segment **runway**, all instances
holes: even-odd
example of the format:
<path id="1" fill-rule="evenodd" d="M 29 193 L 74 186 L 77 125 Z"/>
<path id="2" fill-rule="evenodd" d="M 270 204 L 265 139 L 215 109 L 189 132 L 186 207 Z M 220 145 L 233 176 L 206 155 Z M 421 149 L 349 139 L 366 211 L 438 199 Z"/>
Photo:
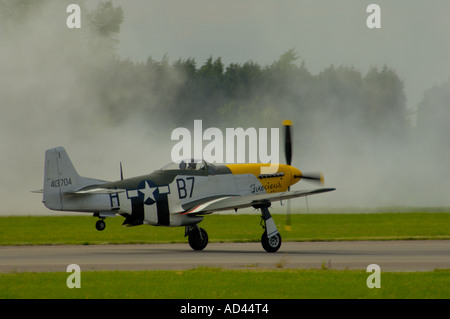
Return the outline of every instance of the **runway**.
<path id="1" fill-rule="evenodd" d="M 81 271 L 104 270 L 183 270 L 198 267 L 219 267 L 231 269 L 280 268 L 312 268 L 319 269 L 323 267 L 330 269 L 366 269 L 369 264 L 378 264 L 382 271 L 430 271 L 436 269 L 450 268 L 450 240 L 428 240 L 420 241 L 412 240 L 410 241 L 362 241 L 330 242 L 285 242 L 277 253 L 267 254 L 262 248 L 260 243 L 211 243 L 202 251 L 193 251 L 188 244 L 113 245 L 59 246 L 0 246 L 0 272 L 41 272 L 56 271 L 65 272 L 69 264 L 79 264 Z"/>

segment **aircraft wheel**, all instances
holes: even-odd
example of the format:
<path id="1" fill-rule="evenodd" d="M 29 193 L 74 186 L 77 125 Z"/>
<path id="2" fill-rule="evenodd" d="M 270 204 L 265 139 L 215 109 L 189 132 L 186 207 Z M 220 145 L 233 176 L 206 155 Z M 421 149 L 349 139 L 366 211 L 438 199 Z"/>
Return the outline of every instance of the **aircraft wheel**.
<path id="1" fill-rule="evenodd" d="M 189 244 L 192 249 L 197 250 L 202 250 L 207 246 L 208 242 L 208 236 L 206 231 L 202 228 L 197 227 L 190 231 L 188 239 Z"/>
<path id="2" fill-rule="evenodd" d="M 281 236 L 279 233 L 269 238 L 267 236 L 267 232 L 265 231 L 262 236 L 261 239 L 261 243 L 263 247 L 266 251 L 270 253 L 278 251 L 278 250 L 281 246 L 282 242 Z"/>
<path id="3" fill-rule="evenodd" d="M 96 223 L 96 229 L 99 231 L 103 231 L 105 229 L 106 225 L 106 223 L 102 220 L 98 220 Z"/>

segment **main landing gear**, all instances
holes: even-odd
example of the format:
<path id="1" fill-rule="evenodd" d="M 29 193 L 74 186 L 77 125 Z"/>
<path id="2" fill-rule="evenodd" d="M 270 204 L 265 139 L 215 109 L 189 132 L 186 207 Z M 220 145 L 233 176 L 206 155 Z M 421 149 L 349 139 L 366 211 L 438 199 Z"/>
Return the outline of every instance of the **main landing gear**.
<path id="1" fill-rule="evenodd" d="M 281 246 L 282 242 L 282 238 L 278 231 L 274 221 L 269 211 L 268 207 L 270 207 L 270 203 L 266 203 L 268 204 L 256 205 L 255 204 L 254 208 L 259 208 L 261 211 L 261 227 L 265 230 L 261 238 L 261 242 L 262 246 L 267 252 L 272 253 L 278 251 Z"/>
<path id="2" fill-rule="evenodd" d="M 259 205 L 253 207 L 261 209 L 261 226 L 263 227 L 264 231 L 261 238 L 261 243 L 264 250 L 270 253 L 278 251 L 281 246 L 282 242 L 282 238 L 278 231 L 274 221 L 269 211 L 270 203 Z M 208 233 L 197 225 L 190 225 L 185 227 L 185 237 L 188 236 L 188 241 L 191 248 L 198 251 L 203 250 L 207 246 L 208 242 Z"/>
<path id="3" fill-rule="evenodd" d="M 202 228 L 201 228 L 197 225 L 186 226 L 185 231 L 185 237 L 188 236 L 188 241 L 191 248 L 198 251 L 202 250 L 207 246 L 208 242 L 208 235 L 206 231 Z"/>

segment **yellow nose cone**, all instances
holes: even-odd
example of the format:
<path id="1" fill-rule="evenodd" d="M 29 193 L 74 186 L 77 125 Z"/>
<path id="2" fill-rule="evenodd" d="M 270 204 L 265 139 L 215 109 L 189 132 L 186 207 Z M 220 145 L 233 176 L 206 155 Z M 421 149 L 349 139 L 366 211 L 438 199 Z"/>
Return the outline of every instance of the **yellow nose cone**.
<path id="1" fill-rule="evenodd" d="M 290 185 L 294 185 L 296 183 L 301 179 L 302 175 L 301 171 L 295 167 L 291 166 L 289 166 L 289 167 L 291 174 L 291 181 Z"/>

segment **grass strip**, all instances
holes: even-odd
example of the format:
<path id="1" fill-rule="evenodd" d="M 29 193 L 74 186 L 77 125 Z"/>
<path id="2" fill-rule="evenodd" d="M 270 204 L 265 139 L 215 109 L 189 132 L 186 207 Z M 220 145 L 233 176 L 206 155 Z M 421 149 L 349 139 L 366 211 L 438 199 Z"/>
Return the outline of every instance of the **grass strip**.
<path id="1" fill-rule="evenodd" d="M 76 299 L 99 298 L 138 299 L 142 298 L 159 299 L 214 299 L 218 298 L 237 299 L 300 299 L 305 298 L 336 299 L 356 298 L 375 299 L 405 299 L 450 298 L 450 270 L 437 270 L 430 272 L 411 272 L 405 273 L 381 272 L 381 288 L 368 288 L 366 284 L 369 272 L 352 270 L 315 270 L 281 269 L 272 270 L 262 269 L 228 270 L 217 268 L 196 268 L 184 271 L 93 271 L 81 272 L 80 277 L 81 288 L 69 289 L 65 283 L 70 273 L 59 272 L 49 273 L 16 273 L 0 274 L 0 298 Z"/>
<path id="2" fill-rule="evenodd" d="M 292 231 L 285 231 L 285 215 L 273 215 L 282 236 L 284 241 L 322 241 L 345 240 L 450 239 L 450 213 L 378 213 L 376 214 L 298 214 L 292 215 Z M 87 216 L 48 216 L 0 217 L 0 245 L 11 245 L 98 244 L 130 244 L 187 242 L 184 236 L 184 227 L 155 227 L 143 225 L 135 227 L 122 227 L 123 217 L 106 218 L 107 228 L 101 232 L 97 231 L 94 226 L 96 219 Z M 259 225 L 260 221 L 260 215 L 214 215 L 206 216 L 200 226 L 208 231 L 210 242 L 258 242 L 263 231 Z"/>

